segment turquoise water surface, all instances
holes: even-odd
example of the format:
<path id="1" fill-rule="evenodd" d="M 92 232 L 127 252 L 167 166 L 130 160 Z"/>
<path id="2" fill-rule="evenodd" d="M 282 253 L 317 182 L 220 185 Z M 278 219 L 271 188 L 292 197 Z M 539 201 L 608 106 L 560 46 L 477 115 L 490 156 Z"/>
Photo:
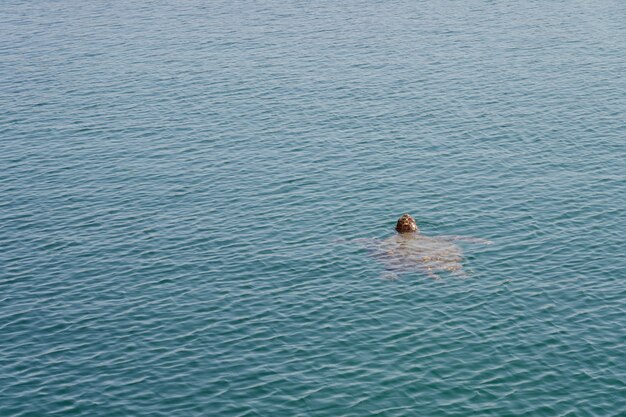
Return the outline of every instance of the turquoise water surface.
<path id="1" fill-rule="evenodd" d="M 626 416 L 626 6 L 620 1 L 289 1 L 133 1 L 6 0 L 0 11 L 0 416 L 581 416 Z M 405 211 L 413 214 L 425 235 L 471 235 L 495 242 L 487 246 L 463 243 L 465 278 L 445 274 L 437 281 L 412 270 L 394 280 L 381 279 L 385 266 L 353 240 L 392 237 L 395 220 Z"/>

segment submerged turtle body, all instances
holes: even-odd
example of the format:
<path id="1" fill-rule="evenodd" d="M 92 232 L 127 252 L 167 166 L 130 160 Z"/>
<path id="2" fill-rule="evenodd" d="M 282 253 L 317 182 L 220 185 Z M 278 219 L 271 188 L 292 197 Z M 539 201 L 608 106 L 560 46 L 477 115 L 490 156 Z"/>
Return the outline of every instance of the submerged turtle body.
<path id="1" fill-rule="evenodd" d="M 462 267 L 462 251 L 453 241 L 464 241 L 474 243 L 491 244 L 491 242 L 483 239 L 459 236 L 446 236 L 430 237 L 421 235 L 414 219 L 408 214 L 404 214 L 398 221 L 396 227 L 398 234 L 381 241 L 369 239 L 361 241 L 373 254 L 379 260 L 385 265 L 385 278 L 395 278 L 400 274 L 408 272 L 420 271 L 433 278 L 439 278 L 438 273 L 451 273 L 461 276 L 465 276 Z"/>
<path id="2" fill-rule="evenodd" d="M 387 276 L 394 277 L 401 273 L 416 271 L 421 271 L 434 278 L 438 278 L 437 272 L 451 272 L 463 276 L 462 265 L 462 250 L 448 239 L 444 237 L 440 238 L 423 236 L 417 233 L 402 233 L 379 242 L 375 250 L 376 257 L 384 263 Z"/>

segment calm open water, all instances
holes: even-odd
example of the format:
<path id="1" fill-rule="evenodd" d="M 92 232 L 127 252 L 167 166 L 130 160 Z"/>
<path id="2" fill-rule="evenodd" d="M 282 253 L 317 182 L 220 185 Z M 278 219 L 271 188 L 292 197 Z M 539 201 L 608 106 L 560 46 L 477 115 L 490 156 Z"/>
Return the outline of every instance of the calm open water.
<path id="1" fill-rule="evenodd" d="M 626 408 L 626 6 L 620 1 L 278 1 L 146 1 L 6 0 L 0 10 L 0 416 L 9 416 L 546 416 L 625 416 Z M 467 279 L 446 275 L 436 281 L 412 271 L 393 281 L 380 279 L 384 267 L 350 239 L 391 237 L 396 218 L 404 212 L 413 213 L 425 234 L 460 234 L 493 240 L 493 246 L 464 245 Z"/>

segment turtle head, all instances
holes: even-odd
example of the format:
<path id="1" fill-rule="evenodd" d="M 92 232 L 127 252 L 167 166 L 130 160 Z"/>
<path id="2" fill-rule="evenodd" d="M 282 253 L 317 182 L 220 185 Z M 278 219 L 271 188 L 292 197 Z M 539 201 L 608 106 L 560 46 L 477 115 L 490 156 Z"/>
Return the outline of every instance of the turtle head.
<path id="1" fill-rule="evenodd" d="M 404 214 L 398 219 L 395 230 L 399 233 L 407 233 L 418 232 L 418 228 L 414 218 L 408 214 Z"/>

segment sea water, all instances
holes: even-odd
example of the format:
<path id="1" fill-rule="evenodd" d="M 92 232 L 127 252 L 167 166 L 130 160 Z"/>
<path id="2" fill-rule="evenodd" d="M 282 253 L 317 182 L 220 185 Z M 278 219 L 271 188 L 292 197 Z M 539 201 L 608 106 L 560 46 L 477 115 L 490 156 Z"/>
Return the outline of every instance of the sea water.
<path id="1" fill-rule="evenodd" d="M 5 0 L 0 9 L 0 416 L 23 416 L 591 416 L 626 416 L 626 7 L 619 1 L 294 1 L 142 1 Z M 493 245 L 461 244 L 465 277 L 445 275 L 436 281 L 413 269 L 393 280 L 384 280 L 384 266 L 355 241 L 391 237 L 397 217 L 411 212 L 425 235 L 465 235 L 491 240 Z"/>

